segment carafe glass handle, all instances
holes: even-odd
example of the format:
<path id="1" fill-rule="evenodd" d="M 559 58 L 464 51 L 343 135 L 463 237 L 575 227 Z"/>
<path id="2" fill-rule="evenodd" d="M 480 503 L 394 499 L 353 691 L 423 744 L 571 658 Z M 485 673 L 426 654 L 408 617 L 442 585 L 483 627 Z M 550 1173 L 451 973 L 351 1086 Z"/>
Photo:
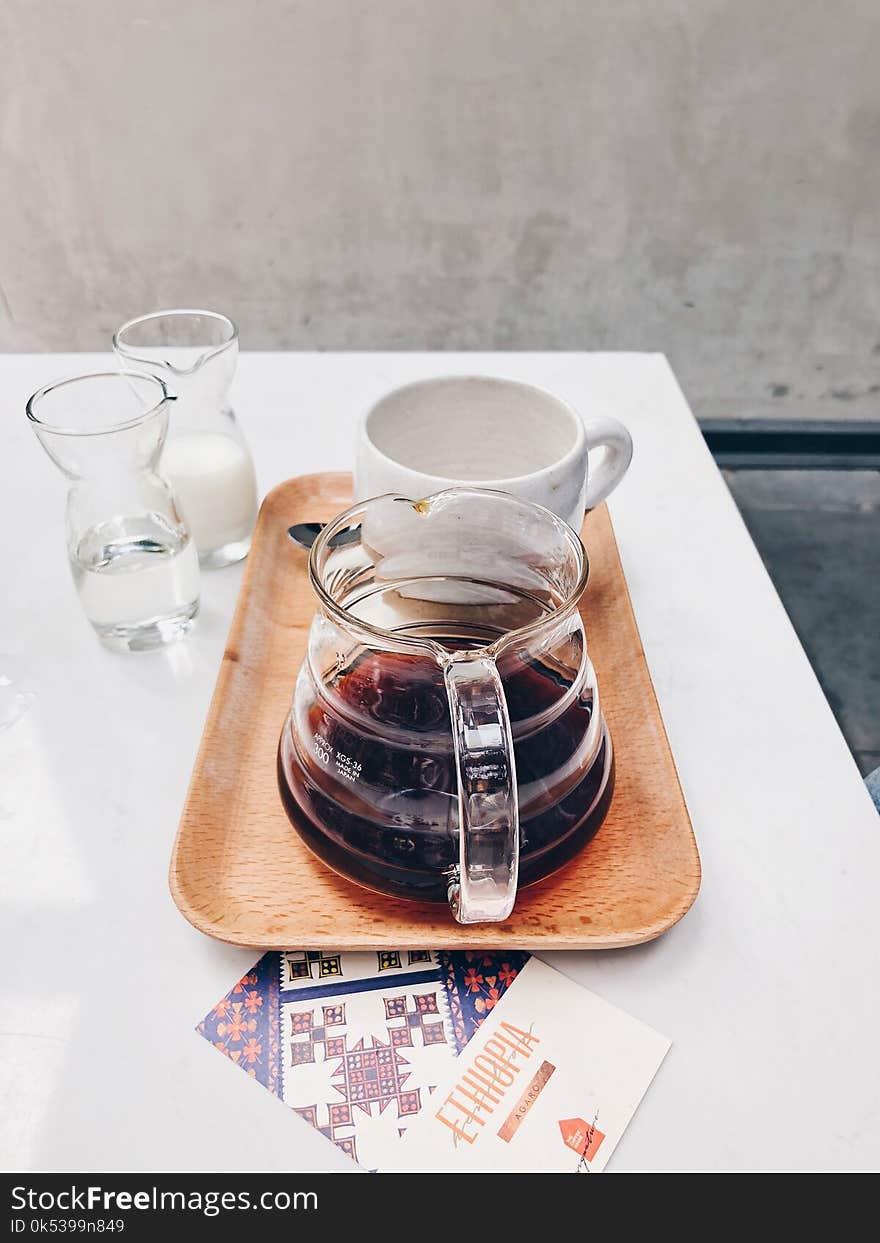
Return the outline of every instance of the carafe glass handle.
<path id="1" fill-rule="evenodd" d="M 457 772 L 459 815 L 459 866 L 448 887 L 449 902 L 455 918 L 462 924 L 502 921 L 510 915 L 516 897 L 519 856 L 519 826 L 516 776 L 508 708 L 496 665 L 489 656 L 451 656 L 443 669 L 449 701 Z"/>

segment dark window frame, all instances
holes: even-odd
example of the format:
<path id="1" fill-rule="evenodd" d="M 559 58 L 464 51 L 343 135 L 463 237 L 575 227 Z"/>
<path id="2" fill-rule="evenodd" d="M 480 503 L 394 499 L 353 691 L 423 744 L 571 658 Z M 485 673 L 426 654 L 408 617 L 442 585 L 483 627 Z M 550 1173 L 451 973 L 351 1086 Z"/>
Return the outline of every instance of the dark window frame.
<path id="1" fill-rule="evenodd" d="M 719 467 L 734 469 L 880 470 L 880 421 L 872 420 L 847 421 L 728 419 L 700 419 L 699 425 L 705 440 Z"/>

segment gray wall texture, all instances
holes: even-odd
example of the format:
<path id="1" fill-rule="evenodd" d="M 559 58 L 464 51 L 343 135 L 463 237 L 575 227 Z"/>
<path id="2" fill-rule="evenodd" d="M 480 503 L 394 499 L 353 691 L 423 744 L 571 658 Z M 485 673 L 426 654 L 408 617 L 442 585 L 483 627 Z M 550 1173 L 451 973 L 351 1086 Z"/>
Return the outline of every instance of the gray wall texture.
<path id="1" fill-rule="evenodd" d="M 131 0 L 1 0 L 0 28 L 0 350 L 100 348 L 123 318 L 169 305 L 202 305 L 227 311 L 239 322 L 244 348 L 409 349 L 647 349 L 667 352 L 698 414 L 875 417 L 880 409 L 880 14 L 876 0 Z"/>

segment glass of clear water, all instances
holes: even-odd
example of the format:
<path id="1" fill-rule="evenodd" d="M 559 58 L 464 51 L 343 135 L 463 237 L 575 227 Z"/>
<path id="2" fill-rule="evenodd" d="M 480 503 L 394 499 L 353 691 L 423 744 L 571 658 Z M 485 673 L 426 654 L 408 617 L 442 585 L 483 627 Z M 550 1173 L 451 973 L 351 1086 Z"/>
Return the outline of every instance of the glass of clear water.
<path id="1" fill-rule="evenodd" d="M 74 581 L 87 617 L 101 639 L 112 648 L 129 651 L 154 649 L 179 638 L 191 628 L 199 606 L 199 567 L 196 547 L 172 489 L 157 468 L 167 432 L 170 406 L 175 400 L 159 377 L 125 370 L 84 375 L 47 385 L 31 396 L 25 411 L 45 452 L 70 481 L 66 510 L 68 551 Z"/>

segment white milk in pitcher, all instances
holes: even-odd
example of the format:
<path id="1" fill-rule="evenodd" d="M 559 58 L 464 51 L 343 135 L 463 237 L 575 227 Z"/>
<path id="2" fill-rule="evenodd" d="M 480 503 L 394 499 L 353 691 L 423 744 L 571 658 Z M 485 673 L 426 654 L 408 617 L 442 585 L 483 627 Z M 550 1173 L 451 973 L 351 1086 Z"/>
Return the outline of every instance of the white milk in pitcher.
<path id="1" fill-rule="evenodd" d="M 249 452 L 233 438 L 214 432 L 183 432 L 170 435 L 163 452 L 161 468 L 167 476 L 178 498 L 202 559 L 207 560 L 218 550 L 247 542 L 251 535 L 257 508 L 256 480 Z"/>

